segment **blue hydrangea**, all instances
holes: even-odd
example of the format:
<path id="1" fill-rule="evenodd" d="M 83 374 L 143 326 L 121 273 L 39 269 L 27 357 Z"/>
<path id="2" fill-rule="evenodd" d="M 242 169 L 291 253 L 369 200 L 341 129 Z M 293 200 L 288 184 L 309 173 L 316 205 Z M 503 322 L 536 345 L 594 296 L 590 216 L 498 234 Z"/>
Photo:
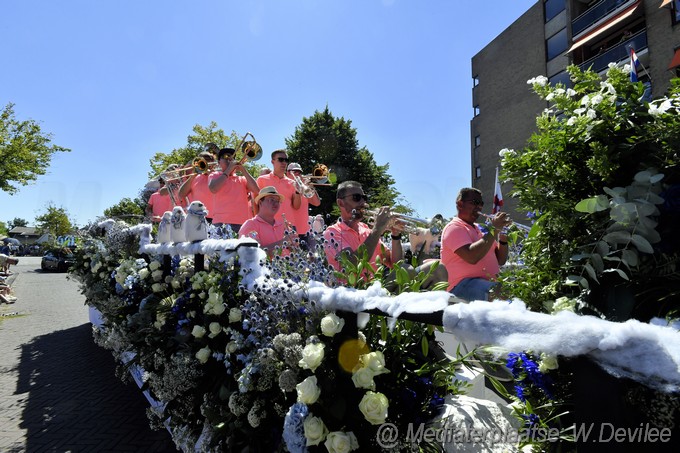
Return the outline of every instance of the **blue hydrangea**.
<path id="1" fill-rule="evenodd" d="M 289 410 L 284 420 L 283 434 L 283 438 L 289 451 L 292 453 L 302 453 L 307 452 L 306 443 L 306 439 L 304 433 L 304 421 L 308 414 L 308 407 L 302 403 L 295 403 Z"/>

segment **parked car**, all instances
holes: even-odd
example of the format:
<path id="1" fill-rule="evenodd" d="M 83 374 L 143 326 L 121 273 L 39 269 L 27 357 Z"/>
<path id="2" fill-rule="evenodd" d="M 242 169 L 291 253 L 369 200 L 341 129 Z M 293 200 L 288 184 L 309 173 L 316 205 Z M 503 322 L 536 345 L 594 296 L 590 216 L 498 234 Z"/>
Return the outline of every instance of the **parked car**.
<path id="1" fill-rule="evenodd" d="M 63 272 L 67 271 L 69 267 L 75 263 L 75 258 L 73 254 L 62 251 L 47 251 L 43 256 L 41 262 L 41 268 L 43 271 L 52 270 Z"/>

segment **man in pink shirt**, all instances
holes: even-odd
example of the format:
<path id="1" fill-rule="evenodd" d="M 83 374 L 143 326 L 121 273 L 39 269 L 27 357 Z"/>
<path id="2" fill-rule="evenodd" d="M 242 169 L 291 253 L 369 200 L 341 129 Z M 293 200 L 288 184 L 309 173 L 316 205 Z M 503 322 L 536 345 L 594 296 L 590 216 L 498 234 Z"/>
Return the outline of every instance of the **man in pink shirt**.
<path id="1" fill-rule="evenodd" d="M 282 247 L 286 239 L 284 221 L 276 219 L 276 215 L 279 210 L 284 198 L 273 186 L 267 186 L 262 188 L 254 200 L 254 204 L 256 207 L 256 216 L 246 221 L 241 227 L 239 231 L 239 237 L 249 237 L 257 240 L 261 247 L 266 250 L 270 259 L 274 254 L 276 247 Z M 285 255 L 290 252 L 285 248 L 281 253 Z"/>
<path id="2" fill-rule="evenodd" d="M 403 258 L 403 252 L 401 244 L 401 232 L 403 228 L 403 223 L 396 221 L 392 221 L 392 214 L 389 207 L 383 207 L 379 208 L 372 228 L 361 221 L 364 216 L 364 210 L 368 208 L 367 197 L 364 193 L 360 183 L 353 181 L 346 181 L 338 185 L 336 200 L 341 214 L 337 222 L 327 228 L 324 232 L 325 243 L 324 247 L 328 261 L 336 270 L 341 271 L 338 258 L 341 253 L 345 253 L 351 262 L 357 263 L 357 250 L 363 243 L 370 255 L 370 260 L 375 270 L 377 257 L 380 256 L 383 263 L 390 266 Z M 388 229 L 391 230 L 392 240 L 392 249 L 387 248 L 380 238 Z"/>
<path id="3" fill-rule="evenodd" d="M 150 217 L 153 222 L 159 222 L 166 211 L 172 211 L 174 206 L 170 197 L 166 188 L 165 190 L 165 182 L 163 178 L 159 178 L 160 188 L 159 190 L 151 195 L 148 201 L 146 209 L 146 215 Z"/>
<path id="4" fill-rule="evenodd" d="M 294 216 L 291 222 L 294 225 L 302 243 L 309 244 L 309 232 L 310 228 L 309 215 L 309 205 L 316 206 L 320 206 L 320 199 L 313 185 L 309 185 L 311 197 L 307 197 L 301 194 L 301 199 L 300 208 L 294 211 Z M 301 178 L 302 174 L 302 167 L 297 163 L 290 163 L 287 168 L 287 173 L 289 178 L 295 181 L 296 177 Z M 296 190 L 300 193 L 300 188 L 296 186 Z"/>
<path id="5" fill-rule="evenodd" d="M 208 210 L 208 216 L 206 220 L 211 223 L 214 210 L 213 195 L 208 186 L 210 169 L 206 169 L 204 173 L 195 173 L 190 174 L 180 187 L 178 194 L 181 200 L 187 198 L 190 203 L 197 200 L 202 202 Z M 208 152 L 202 152 L 197 156 L 203 159 L 209 166 L 214 164 L 214 158 L 212 154 Z"/>
<path id="6" fill-rule="evenodd" d="M 222 148 L 218 154 L 218 162 L 221 169 L 210 174 L 208 180 L 208 188 L 214 196 L 212 217 L 214 225 L 219 226 L 227 224 L 237 233 L 242 224 L 252 216 L 249 208 L 248 199 L 249 192 L 257 194 L 259 189 L 256 181 L 241 164 L 233 159 L 235 152 L 234 148 Z M 240 172 L 242 176 L 235 175 L 236 170 Z"/>
<path id="7" fill-rule="evenodd" d="M 512 223 L 507 213 L 499 212 L 494 215 L 491 220 L 493 232 L 483 233 L 475 223 L 479 216 L 484 204 L 481 191 L 474 188 L 462 188 L 457 196 L 456 203 L 458 214 L 447 224 L 442 233 L 441 260 L 446 268 L 448 275 L 448 290 L 458 297 L 468 300 L 489 300 L 489 293 L 497 284 L 495 280 L 500 270 L 500 266 L 506 262 L 508 255 L 508 248 L 507 237 L 501 230 Z"/>
<path id="8" fill-rule="evenodd" d="M 294 181 L 286 175 L 286 169 L 289 161 L 287 153 L 285 149 L 280 149 L 272 152 L 271 159 L 273 169 L 270 173 L 262 175 L 257 178 L 257 185 L 261 188 L 268 186 L 274 187 L 278 193 L 284 196 L 281 206 L 276 216 L 277 220 L 281 220 L 285 217 L 286 222 L 293 224 L 296 214 L 296 210 L 300 209 L 301 203 L 301 196 L 295 187 Z"/>

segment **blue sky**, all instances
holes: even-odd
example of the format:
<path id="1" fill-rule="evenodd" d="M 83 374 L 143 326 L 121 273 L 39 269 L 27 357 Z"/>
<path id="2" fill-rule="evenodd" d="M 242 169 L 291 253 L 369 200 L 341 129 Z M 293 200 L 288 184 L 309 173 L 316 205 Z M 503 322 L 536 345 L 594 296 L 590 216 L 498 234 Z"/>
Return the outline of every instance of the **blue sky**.
<path id="1" fill-rule="evenodd" d="M 185 145 L 194 125 L 214 121 L 227 132 L 252 132 L 266 153 L 283 145 L 304 118 L 328 106 L 333 115 L 351 120 L 361 146 L 367 146 L 378 164 L 389 163 L 398 190 L 422 218 L 440 213 L 447 217 L 455 215 L 454 199 L 459 188 L 470 184 L 471 57 L 527 10 L 537 0 L 498 1 L 428 0 L 273 0 L 269 1 L 79 0 L 4 1 L 0 18 L 0 40 L 3 44 L 3 69 L 0 73 L 0 107 L 14 102 L 17 120 L 35 119 L 57 144 L 73 151 L 55 155 L 47 175 L 13 195 L 0 191 L 0 220 L 6 222 L 20 216 L 32 223 L 49 202 L 66 209 L 79 226 L 88 222 L 125 197 L 134 198 L 147 180 L 151 155 Z"/>

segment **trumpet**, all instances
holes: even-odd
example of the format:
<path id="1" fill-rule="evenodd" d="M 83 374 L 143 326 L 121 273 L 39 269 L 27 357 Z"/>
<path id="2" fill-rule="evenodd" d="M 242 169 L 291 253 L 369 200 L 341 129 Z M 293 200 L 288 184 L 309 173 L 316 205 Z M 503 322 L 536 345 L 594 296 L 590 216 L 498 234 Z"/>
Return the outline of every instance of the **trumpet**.
<path id="1" fill-rule="evenodd" d="M 443 221 L 443 217 L 441 214 L 437 214 L 431 218 L 419 218 L 398 213 L 392 213 L 388 227 L 393 226 L 395 222 L 400 222 L 404 224 L 404 231 L 407 233 L 415 233 L 417 229 L 425 227 L 430 229 L 433 234 L 439 234 L 439 229 L 434 225 L 438 222 Z M 361 210 L 355 210 L 352 211 L 352 217 L 358 220 L 366 219 L 367 223 L 373 223 L 378 214 L 378 210 L 367 209 Z"/>
<path id="2" fill-rule="evenodd" d="M 295 175 L 294 177 L 295 187 L 298 192 L 305 198 L 312 198 L 316 193 L 315 189 L 313 188 L 313 184 L 310 183 L 309 180 L 303 180 L 304 176 L 302 177 Z"/>
<path id="3" fill-rule="evenodd" d="M 248 160 L 257 161 L 262 157 L 263 153 L 261 146 L 257 143 L 254 136 L 249 132 L 247 132 L 236 149 L 242 153 L 240 159 L 238 159 L 238 163 L 242 165 Z M 246 139 L 249 136 L 253 139 L 248 141 Z"/>
<path id="4" fill-rule="evenodd" d="M 525 232 L 529 232 L 531 229 L 531 227 L 526 225 L 522 224 L 512 221 L 510 226 L 514 226 L 519 229 Z M 493 216 L 488 214 L 482 213 L 480 213 L 480 215 L 490 220 L 493 219 Z"/>

